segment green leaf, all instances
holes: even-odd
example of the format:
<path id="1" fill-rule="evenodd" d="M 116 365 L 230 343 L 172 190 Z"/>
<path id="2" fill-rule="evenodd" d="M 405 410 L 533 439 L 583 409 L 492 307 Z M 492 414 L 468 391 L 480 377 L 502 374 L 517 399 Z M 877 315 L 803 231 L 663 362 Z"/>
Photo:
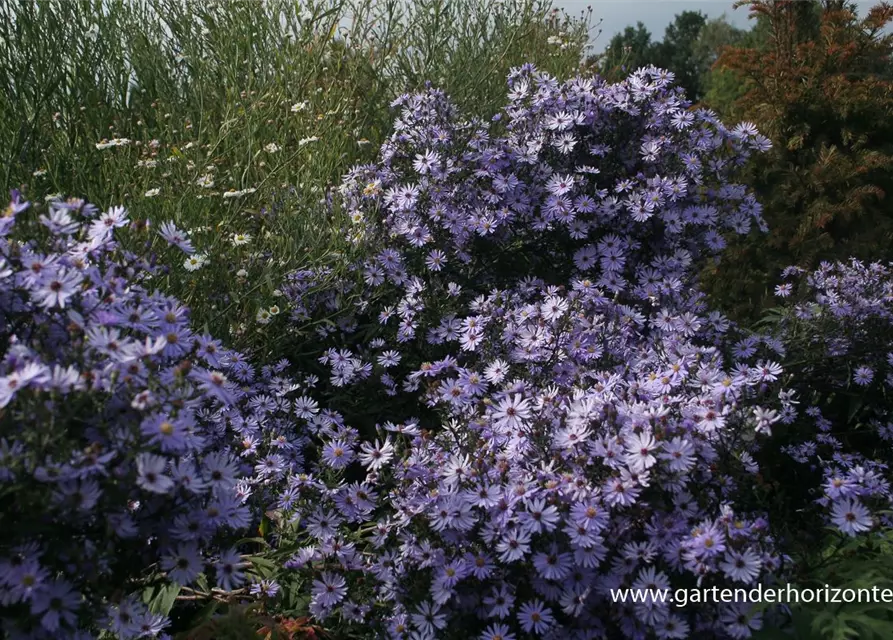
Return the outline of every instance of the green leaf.
<path id="1" fill-rule="evenodd" d="M 239 540 L 235 543 L 235 546 L 239 546 L 245 544 L 251 543 L 258 544 L 264 547 L 269 548 L 270 545 L 268 541 L 261 537 L 252 537 L 248 538 L 244 538 Z"/>
<path id="2" fill-rule="evenodd" d="M 274 561 L 260 556 L 251 556 L 247 558 L 251 563 L 258 574 L 264 577 L 268 577 L 274 574 L 279 567 Z"/>
<path id="3" fill-rule="evenodd" d="M 271 520 L 265 515 L 264 515 L 258 528 L 262 538 L 267 536 L 271 530 L 272 526 Z"/>
<path id="4" fill-rule="evenodd" d="M 169 614 L 182 587 L 174 582 L 169 584 L 162 585 L 147 604 L 152 612 L 166 616 Z"/>
<path id="5" fill-rule="evenodd" d="M 149 604 L 155 595 L 156 589 L 153 585 L 145 588 L 142 592 L 141 597 L 144 604 Z"/>
<path id="6" fill-rule="evenodd" d="M 196 581 L 196 585 L 200 591 L 205 592 L 210 592 L 210 586 L 207 577 L 203 572 L 197 576 Z"/>
<path id="7" fill-rule="evenodd" d="M 261 556 L 248 556 L 248 560 L 254 565 L 261 567 L 267 567 L 271 569 L 276 569 L 276 563 L 268 559 Z"/>

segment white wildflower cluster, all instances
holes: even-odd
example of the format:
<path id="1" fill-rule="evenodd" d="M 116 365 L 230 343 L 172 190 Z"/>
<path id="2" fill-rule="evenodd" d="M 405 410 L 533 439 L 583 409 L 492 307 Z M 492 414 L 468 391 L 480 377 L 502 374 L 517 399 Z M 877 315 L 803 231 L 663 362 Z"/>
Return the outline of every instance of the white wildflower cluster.
<path id="1" fill-rule="evenodd" d="M 230 189 L 222 194 L 222 197 L 227 199 L 236 198 L 251 194 L 257 191 L 255 188 L 248 188 L 241 190 L 234 190 Z"/>
<path id="2" fill-rule="evenodd" d="M 96 143 L 95 146 L 98 150 L 102 150 L 114 147 L 125 146 L 130 144 L 132 140 L 125 138 L 114 138 L 110 140 L 104 139 L 100 142 Z"/>
<path id="3" fill-rule="evenodd" d="M 563 38 L 568 34 L 559 31 L 558 35 L 550 36 L 547 40 L 547 44 L 559 47 L 562 51 L 568 49 L 572 44 Z"/>

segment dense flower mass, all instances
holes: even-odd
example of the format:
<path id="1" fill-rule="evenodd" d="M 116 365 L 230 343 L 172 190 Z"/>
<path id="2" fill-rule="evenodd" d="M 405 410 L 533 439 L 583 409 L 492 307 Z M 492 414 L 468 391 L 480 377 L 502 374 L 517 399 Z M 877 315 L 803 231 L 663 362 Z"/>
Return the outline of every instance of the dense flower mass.
<path id="1" fill-rule="evenodd" d="M 608 293 L 626 291 L 638 298 L 680 290 L 682 273 L 691 260 L 724 247 L 723 230 L 746 234 L 754 223 L 763 228 L 759 205 L 743 186 L 729 181 L 753 151 L 767 149 L 768 141 L 746 125 L 727 130 L 709 110 L 690 111 L 680 91 L 672 87 L 672 74 L 655 69 L 641 70 L 625 82 L 612 85 L 595 78 L 578 78 L 562 84 L 528 66 L 514 71 L 509 79 L 509 104 L 496 120 L 502 129 L 474 120 L 462 120 L 444 94 L 434 89 L 395 101 L 402 110 L 393 137 L 383 145 L 380 164 L 359 167 L 348 175 L 341 189 L 358 237 L 388 234 L 404 239 L 366 265 L 366 283 L 376 284 L 388 269 L 406 270 L 402 260 L 412 260 L 428 272 L 439 273 L 451 266 L 475 280 L 482 274 L 467 267 L 486 264 L 485 254 L 497 247 L 514 253 L 513 275 L 536 275 L 545 270 L 566 279 L 571 273 L 583 273 Z"/>
<path id="2" fill-rule="evenodd" d="M 778 397 L 767 392 L 761 365 L 730 365 L 713 346 L 699 346 L 715 328 L 701 316 L 645 315 L 579 286 L 564 296 L 534 280 L 513 291 L 502 291 L 477 302 L 470 318 L 481 325 L 479 348 L 462 351 L 461 328 L 442 340 L 457 354 L 424 364 L 404 378 L 402 387 L 442 417 L 383 424 L 367 438 L 340 422 L 320 433 L 324 446 L 316 477 L 298 480 L 281 507 L 288 512 L 314 512 L 305 522 L 308 541 L 291 566 L 339 566 L 350 577 L 371 573 L 377 586 L 371 594 L 369 578 L 350 596 L 392 602 L 393 614 L 384 623 L 437 637 L 435 622 L 419 622 L 436 610 L 446 625 L 450 619 L 477 613 L 482 632 L 492 618 L 523 629 L 525 609 L 540 605 L 550 610 L 548 629 L 556 637 L 595 637 L 602 632 L 634 635 L 649 630 L 666 634 L 667 628 L 734 633 L 738 613 L 731 608 L 683 617 L 662 603 L 623 605 L 610 602 L 608 589 L 629 585 L 750 584 L 779 567 L 767 522 L 757 514 L 738 512 L 733 501 L 738 481 L 753 473 L 744 456 L 746 443 L 777 420 Z M 326 356 L 336 379 L 347 371 L 374 370 L 394 357 L 378 348 L 358 353 L 335 349 Z M 315 598 L 315 613 L 324 619 L 335 612 L 342 599 Z M 693 339 L 683 337 L 680 325 L 694 320 L 708 328 Z M 371 539 L 354 540 L 356 531 L 370 527 Z M 350 483 L 351 465 L 366 472 Z"/>
<path id="3" fill-rule="evenodd" d="M 257 312 L 262 325 L 281 313 L 296 327 L 316 326 L 316 336 L 302 335 L 300 367 L 283 360 L 262 368 L 192 326 L 186 306 L 162 293 L 157 258 L 127 249 L 145 233 L 120 206 L 103 211 L 83 202 L 54 200 L 38 210 L 15 195 L 0 221 L 0 507 L 14 526 L 0 530 L 0 619 L 9 638 L 89 638 L 101 629 L 118 638 L 170 637 L 175 622 L 139 598 L 147 587 L 194 588 L 186 598 L 255 599 L 353 636 L 401 639 L 620 638 L 747 638 L 779 612 L 739 603 L 693 602 L 682 608 L 657 597 L 616 598 L 616 589 L 745 588 L 786 581 L 790 564 L 779 528 L 753 490 L 780 473 L 799 473 L 799 514 L 848 537 L 890 528 L 890 471 L 884 460 L 893 431 L 884 398 L 893 382 L 893 273 L 883 265 L 825 265 L 796 284 L 797 268 L 776 291 L 788 308 L 764 334 L 747 333 L 707 306 L 695 276 L 699 265 L 722 252 L 724 235 L 765 228 L 754 195 L 734 181 L 737 169 L 769 143 L 747 122 L 729 130 L 709 111 L 691 108 L 666 71 L 646 67 L 617 85 L 583 77 L 562 83 L 526 65 L 510 74 L 508 107 L 489 122 L 464 118 L 443 93 L 433 88 L 395 100 L 399 115 L 376 163 L 350 170 L 336 200 L 351 220 L 345 232 L 362 257 L 346 270 L 323 266 L 295 271 L 277 291 L 277 305 Z M 195 271 L 209 260 L 172 221 L 153 232 Z M 223 236 L 233 247 L 250 244 L 252 235 Z"/>
<path id="4" fill-rule="evenodd" d="M 9 638 L 85 638 L 100 625 L 122 638 L 153 637 L 163 632 L 169 621 L 128 594 L 148 586 L 169 583 L 191 585 L 201 576 L 229 592 L 247 582 L 239 552 L 229 546 L 253 521 L 269 487 L 285 474 L 302 468 L 302 446 L 286 395 L 294 390 L 281 365 L 257 369 L 213 338 L 191 330 L 188 310 L 176 300 L 152 290 L 153 263 L 123 250 L 114 232 L 130 223 L 126 210 L 116 206 L 104 212 L 81 201 L 51 202 L 43 215 L 16 196 L 0 218 L 0 333 L 3 351 L 0 366 L 0 509 L 5 525 L 0 532 L 0 619 Z"/>
<path id="5" fill-rule="evenodd" d="M 663 637 L 746 637 L 761 624 L 759 614 L 737 605 L 672 609 L 668 602 L 614 603 L 610 589 L 749 584 L 772 577 L 781 562 L 766 519 L 734 505 L 739 484 L 757 471 L 747 451 L 793 404 L 777 385 L 778 366 L 743 348 L 734 360 L 723 353 L 730 325 L 720 314 L 708 312 L 693 287 L 692 262 L 721 249 L 723 231 L 744 232 L 762 223 L 754 197 L 729 179 L 751 151 L 766 147 L 765 139 L 746 126 L 727 131 L 708 111 L 693 112 L 662 71 L 646 68 L 617 86 L 582 78 L 562 84 L 526 66 L 510 77 L 510 104 L 495 124 L 463 120 L 443 94 L 433 89 L 395 101 L 402 111 L 378 164 L 356 168 L 347 176 L 341 193 L 354 227 L 348 232 L 374 255 L 355 269 L 364 284 L 313 292 L 328 272 L 297 272 L 287 290 L 296 322 L 341 308 L 338 328 L 319 331 L 333 343 L 320 360 L 329 370 L 327 398 L 337 402 L 346 387 L 375 405 L 367 416 L 359 406 L 318 433 L 321 453 L 315 474 L 297 479 L 279 508 L 302 517 L 306 541 L 288 567 L 330 571 L 314 592 L 311 610 L 320 620 L 334 620 L 351 602 L 386 603 L 378 631 L 391 637 L 447 637 L 461 619 L 461 637 Z"/>

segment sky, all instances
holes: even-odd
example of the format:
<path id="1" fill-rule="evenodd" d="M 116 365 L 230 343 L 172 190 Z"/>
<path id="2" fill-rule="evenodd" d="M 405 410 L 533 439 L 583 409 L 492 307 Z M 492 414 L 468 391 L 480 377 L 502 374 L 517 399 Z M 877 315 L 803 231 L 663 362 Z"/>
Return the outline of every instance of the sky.
<path id="1" fill-rule="evenodd" d="M 591 34 L 592 53 L 602 52 L 614 34 L 622 32 L 627 25 L 633 26 L 640 20 L 651 33 L 653 42 L 662 39 L 666 26 L 671 23 L 675 15 L 685 10 L 700 11 L 710 19 L 719 17 L 725 14 L 730 23 L 741 28 L 749 28 L 748 13 L 747 7 L 733 8 L 735 0 L 553 0 L 553 6 L 563 9 L 573 16 L 581 14 L 589 6 L 593 7 L 591 21 L 594 28 Z M 860 15 L 864 15 L 870 7 L 876 4 L 876 0 L 857 0 Z M 603 32 L 596 38 L 599 28 Z M 602 24 L 596 26 L 600 19 Z"/>

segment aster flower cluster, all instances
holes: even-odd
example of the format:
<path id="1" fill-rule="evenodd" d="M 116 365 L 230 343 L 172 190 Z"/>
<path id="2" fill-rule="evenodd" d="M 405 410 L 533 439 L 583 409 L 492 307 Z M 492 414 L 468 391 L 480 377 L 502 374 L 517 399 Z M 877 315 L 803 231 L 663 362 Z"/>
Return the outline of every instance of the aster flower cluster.
<path id="1" fill-rule="evenodd" d="M 889 470 L 883 459 L 893 433 L 886 398 L 893 381 L 893 273 L 883 265 L 828 265 L 776 291 L 790 307 L 767 335 L 748 334 L 708 307 L 697 288 L 696 265 L 723 250 L 725 234 L 764 228 L 759 205 L 734 174 L 769 142 L 747 123 L 728 129 L 709 110 L 692 110 L 667 71 L 645 67 L 617 85 L 592 77 L 559 82 L 527 65 L 511 72 L 507 107 L 490 122 L 464 118 L 443 93 L 433 88 L 395 100 L 399 116 L 377 162 L 348 172 L 337 200 L 351 220 L 344 233 L 362 250 L 346 271 L 329 265 L 293 272 L 279 290 L 293 327 L 316 327 L 315 340 L 295 329 L 313 360 L 258 367 L 210 336 L 193 330 L 186 307 L 154 289 L 157 264 L 127 250 L 129 215 L 122 207 L 102 211 L 81 201 L 54 201 L 38 212 L 15 193 L 0 222 L 0 513 L 16 525 L 0 530 L 0 620 L 9 638 L 87 638 L 102 629 L 119 638 L 165 637 L 171 622 L 134 595 L 148 585 L 210 586 L 241 597 L 302 602 L 320 625 L 367 638 L 747 638 L 762 625 L 762 613 L 742 603 L 691 603 L 682 609 L 655 598 L 616 600 L 611 590 L 751 586 L 786 579 L 785 546 L 753 495 L 782 455 L 807 469 L 821 521 L 850 536 L 889 526 Z M 263 572 L 250 565 L 239 537 L 260 520 L 271 535 Z M 171 221 L 158 234 L 200 267 L 206 259 Z"/>
<path id="2" fill-rule="evenodd" d="M 102 628 L 121 638 L 162 637 L 169 621 L 128 594 L 162 584 L 193 585 L 199 578 L 226 591 L 244 587 L 248 568 L 235 543 L 258 518 L 258 510 L 279 478 L 301 469 L 303 440 L 298 437 L 287 394 L 296 390 L 283 374 L 285 363 L 257 370 L 240 354 L 226 349 L 219 341 L 191 329 L 188 310 L 176 300 L 151 289 L 155 265 L 124 250 L 115 234 L 129 225 L 128 211 L 116 206 L 104 212 L 79 200 L 50 202 L 43 214 L 16 195 L 0 217 L 0 510 L 4 524 L 0 533 L 0 620 L 5 638 L 92 638 Z"/>
<path id="3" fill-rule="evenodd" d="M 736 497 L 757 471 L 749 451 L 793 405 L 778 384 L 779 369 L 745 344 L 733 358 L 725 355 L 730 325 L 693 290 L 693 261 L 722 248 L 722 231 L 745 232 L 762 222 L 754 197 L 728 179 L 750 153 L 767 142 L 747 125 L 728 131 L 708 111 L 691 111 L 663 71 L 645 68 L 617 86 L 583 78 L 561 84 L 528 66 L 512 72 L 509 107 L 494 124 L 463 120 L 444 95 L 433 89 L 395 101 L 402 111 L 376 165 L 358 167 L 346 176 L 341 195 L 352 221 L 350 236 L 372 255 L 354 268 L 356 279 L 318 290 L 328 273 L 301 270 L 284 289 L 296 323 L 340 310 L 340 321 L 318 333 L 332 344 L 319 360 L 328 373 L 311 395 L 344 411 L 330 414 L 314 433 L 321 453 L 310 474 L 292 477 L 278 508 L 299 524 L 299 546 L 286 569 L 314 574 L 311 613 L 326 624 L 362 622 L 393 638 L 473 637 L 632 638 L 749 637 L 761 615 L 735 604 L 677 609 L 660 602 L 613 602 L 610 589 L 753 584 L 778 572 L 780 559 L 765 517 L 736 506 Z M 308 412 L 319 412 L 316 399 L 299 400 Z M 376 615 L 353 616 L 374 603 Z"/>
<path id="4" fill-rule="evenodd" d="M 782 449 L 786 454 L 821 478 L 814 492 L 815 501 L 824 513 L 828 524 L 850 537 L 893 525 L 888 514 L 893 501 L 889 455 L 893 434 L 893 418 L 889 398 L 893 382 L 893 265 L 867 264 L 852 260 L 848 263 L 824 263 L 813 273 L 790 267 L 785 273 L 787 287 L 781 291 L 793 298 L 776 331 L 790 350 L 789 359 L 797 363 L 795 383 L 807 405 L 802 413 L 806 424 Z"/>
<path id="5" fill-rule="evenodd" d="M 730 367 L 701 334 L 693 341 L 681 336 L 678 316 L 643 315 L 580 285 L 564 293 L 532 280 L 513 291 L 499 291 L 476 302 L 473 316 L 482 333 L 476 350 L 462 349 L 462 328 L 444 340 L 456 353 L 425 364 L 403 377 L 400 393 L 412 395 L 439 416 L 380 423 L 373 434 L 364 434 L 335 415 L 318 432 L 322 453 L 315 474 L 294 478 L 279 507 L 290 516 L 301 516 L 306 543 L 286 567 L 326 572 L 315 588 L 311 612 L 327 621 L 350 603 L 388 602 L 393 609 L 381 623 L 395 639 L 414 631 L 424 637 L 440 637 L 451 620 L 462 620 L 464 633 L 484 633 L 497 627 L 555 637 L 633 637 L 649 631 L 664 637 L 687 637 L 691 631 L 744 638 L 753 621 L 737 607 L 679 613 L 665 603 L 619 604 L 609 600 L 610 588 L 724 584 L 750 585 L 779 567 L 768 523 L 758 515 L 735 510 L 737 484 L 754 472 L 742 457 L 745 443 L 776 419 L 767 405 L 783 404 L 765 391 L 761 365 Z M 362 385 L 365 377 L 397 367 L 398 354 L 382 345 L 361 351 L 333 350 L 325 356 L 336 385 Z M 300 401 L 309 413 L 318 409 L 310 399 Z M 671 325 L 661 330 L 659 317 Z"/>
<path id="6" fill-rule="evenodd" d="M 444 94 L 435 89 L 394 101 L 401 110 L 393 135 L 382 147 L 380 163 L 353 169 L 342 185 L 344 204 L 354 223 L 353 238 L 398 236 L 405 240 L 406 256 L 435 273 L 451 267 L 470 275 L 472 280 L 491 279 L 511 266 L 511 275 L 549 275 L 564 282 L 571 273 L 584 273 L 599 287 L 613 294 L 623 291 L 639 298 L 680 290 L 682 273 L 692 260 L 723 248 L 723 231 L 747 233 L 754 224 L 764 229 L 760 206 L 744 186 L 730 181 L 736 169 L 754 152 L 767 149 L 769 142 L 746 123 L 729 130 L 709 110 L 687 110 L 690 105 L 671 83 L 672 74 L 653 68 L 643 69 L 622 83 L 608 84 L 597 78 L 577 78 L 563 84 L 527 65 L 509 75 L 509 104 L 494 124 L 462 119 Z M 389 267 L 403 268 L 391 254 L 382 254 L 366 266 L 367 282 L 377 283 Z M 500 251 L 499 261 L 484 258 Z"/>

